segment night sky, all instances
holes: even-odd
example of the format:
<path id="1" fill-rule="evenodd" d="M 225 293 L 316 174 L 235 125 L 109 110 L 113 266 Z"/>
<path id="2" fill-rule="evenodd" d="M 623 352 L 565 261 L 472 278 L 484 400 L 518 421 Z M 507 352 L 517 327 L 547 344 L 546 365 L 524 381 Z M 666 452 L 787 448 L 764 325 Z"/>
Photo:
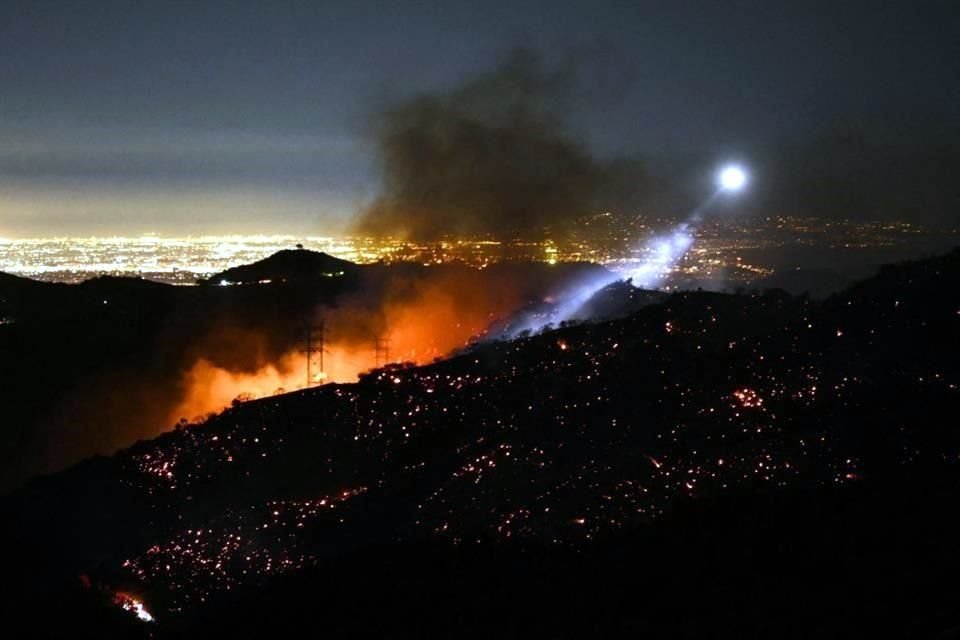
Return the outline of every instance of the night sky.
<path id="1" fill-rule="evenodd" d="M 598 157 L 644 157 L 664 172 L 692 170 L 728 156 L 747 160 L 771 188 L 760 190 L 755 206 L 779 207 L 787 201 L 826 215 L 845 215 L 823 195 L 824 179 L 856 184 L 849 215 L 867 215 L 872 195 L 897 184 L 917 184 L 916 195 L 882 200 L 891 207 L 879 213 L 936 222 L 960 222 L 953 193 L 939 187 L 955 182 L 960 114 L 960 10 L 956 2 L 805 1 L 457 2 L 143 2 L 5 0 L 0 6 L 0 236 L 43 236 L 69 234 L 251 232 L 321 234 L 337 229 L 378 193 L 377 152 L 368 132 L 371 117 L 388 105 L 420 93 L 447 91 L 491 67 L 519 45 L 537 52 L 548 67 L 576 59 L 580 81 L 564 112 L 568 127 Z M 822 151 L 825 169 L 794 183 L 783 174 L 810 171 Z"/>

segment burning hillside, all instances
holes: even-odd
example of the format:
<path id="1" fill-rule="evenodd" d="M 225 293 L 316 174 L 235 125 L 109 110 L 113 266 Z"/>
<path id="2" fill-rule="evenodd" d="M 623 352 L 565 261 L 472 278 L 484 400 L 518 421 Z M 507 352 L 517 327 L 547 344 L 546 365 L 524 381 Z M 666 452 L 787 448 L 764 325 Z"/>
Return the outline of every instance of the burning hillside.
<path id="1" fill-rule="evenodd" d="M 181 377 L 182 399 L 170 410 L 168 422 L 197 418 L 229 406 L 235 400 L 258 398 L 328 382 L 353 382 L 364 372 L 389 363 L 427 364 L 483 338 L 489 329 L 525 308 L 556 296 L 577 276 L 600 270 L 589 265 L 556 265 L 500 264 L 482 270 L 456 265 L 424 268 L 407 265 L 367 267 L 354 289 L 325 304 L 319 304 L 305 316 L 302 326 L 293 326 L 286 348 L 280 352 L 254 347 L 262 354 L 253 365 L 232 366 L 201 354 Z M 265 342 L 257 336 L 240 337 L 239 349 L 252 342 Z M 306 337 L 309 331 L 313 342 L 308 362 Z M 322 337 L 317 332 L 321 322 L 323 327 Z M 255 272 L 249 278 L 260 278 Z"/>
<path id="2" fill-rule="evenodd" d="M 566 282 L 602 268 L 588 264 L 496 263 L 482 269 L 463 265 L 379 264 L 345 266 L 342 262 L 307 251 L 290 251 L 243 269 L 234 286 L 173 287 L 129 278 L 103 278 L 73 286 L 26 281 L 30 294 L 18 297 L 17 322 L 3 328 L 4 367 L 0 371 L 0 387 L 13 402 L 6 422 L 11 445 L 0 469 L 0 487 L 11 488 L 38 474 L 55 471 L 90 455 L 108 453 L 171 429 L 182 418 L 189 420 L 223 409 L 239 397 L 260 397 L 306 385 L 305 326 L 325 324 L 323 367 L 316 353 L 312 373 L 326 373 L 326 381 L 353 381 L 357 374 L 386 362 L 426 363 L 452 352 L 483 332 L 494 321 L 561 291 Z"/>

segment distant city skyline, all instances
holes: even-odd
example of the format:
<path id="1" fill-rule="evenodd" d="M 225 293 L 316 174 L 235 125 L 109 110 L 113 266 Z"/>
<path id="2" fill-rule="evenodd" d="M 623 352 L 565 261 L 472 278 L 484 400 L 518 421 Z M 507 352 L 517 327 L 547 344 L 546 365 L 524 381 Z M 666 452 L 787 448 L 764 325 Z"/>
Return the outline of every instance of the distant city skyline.
<path id="1" fill-rule="evenodd" d="M 427 265 L 457 263 L 480 269 L 502 261 L 536 263 L 589 262 L 602 265 L 621 278 L 636 277 L 635 270 L 651 260 L 657 236 L 674 225 L 668 220 L 625 218 L 603 214 L 583 224 L 577 237 L 555 239 L 498 241 L 491 238 L 464 237 L 425 241 L 356 236 L 252 235 L 203 235 L 174 237 L 151 234 L 132 236 L 35 238 L 25 239 L 0 238 L 0 272 L 51 282 L 79 283 L 101 275 L 137 277 L 168 284 L 189 286 L 229 268 L 258 261 L 283 250 L 298 248 L 322 252 L 359 264 L 406 262 Z M 821 281 L 825 270 L 845 273 L 844 282 L 865 274 L 881 264 L 949 250 L 960 242 L 960 228 L 935 229 L 908 222 L 869 221 L 833 221 L 816 218 L 773 217 L 738 219 L 716 219 L 693 230 L 692 245 L 677 262 L 656 267 L 659 285 L 667 289 L 705 287 L 725 289 L 742 285 L 761 286 L 809 286 L 802 278 L 799 285 L 790 272 L 818 272 Z"/>

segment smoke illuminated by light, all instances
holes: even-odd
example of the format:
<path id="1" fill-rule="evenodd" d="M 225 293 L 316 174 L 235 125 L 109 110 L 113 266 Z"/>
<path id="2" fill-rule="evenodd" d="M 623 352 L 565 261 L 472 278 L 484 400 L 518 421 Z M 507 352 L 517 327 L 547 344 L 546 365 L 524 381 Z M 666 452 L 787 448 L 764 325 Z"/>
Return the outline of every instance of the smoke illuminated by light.
<path id="1" fill-rule="evenodd" d="M 643 252 L 646 258 L 640 265 L 631 271 L 627 272 L 626 277 L 637 287 L 648 289 L 656 289 L 671 272 L 693 244 L 694 239 L 693 230 L 687 223 L 682 223 L 668 233 L 655 235 L 646 242 Z M 542 329 L 548 325 L 576 319 L 582 319 L 578 315 L 598 291 L 622 279 L 622 274 L 606 272 L 590 277 L 571 286 L 550 312 L 545 314 L 529 313 L 514 319 L 510 326 L 503 333 L 507 336 L 515 336 L 526 331 L 534 332 Z"/>
<path id="2" fill-rule="evenodd" d="M 627 277 L 634 286 L 645 289 L 654 289 L 659 287 L 693 245 L 694 239 L 694 226 L 702 222 L 706 214 L 723 193 L 730 193 L 742 190 L 748 182 L 748 175 L 745 169 L 738 165 L 732 164 L 721 168 L 717 176 L 718 189 L 706 200 L 686 217 L 686 221 L 681 223 L 668 233 L 653 235 L 645 244 L 642 252 L 646 257 L 640 265 L 627 273 Z M 570 287 L 567 293 L 551 313 L 538 315 L 530 314 L 514 323 L 505 333 L 514 336 L 523 331 L 537 331 L 552 323 L 576 319 L 578 313 L 597 292 L 620 279 L 616 274 L 608 273 Z"/>
<path id="3" fill-rule="evenodd" d="M 656 288 L 664 278 L 689 249 L 692 245 L 694 240 L 692 231 L 687 224 L 683 223 L 667 234 L 655 236 L 648 241 L 647 246 L 650 257 L 642 264 L 631 272 L 629 276 L 632 280 L 634 285 L 643 288 Z"/>

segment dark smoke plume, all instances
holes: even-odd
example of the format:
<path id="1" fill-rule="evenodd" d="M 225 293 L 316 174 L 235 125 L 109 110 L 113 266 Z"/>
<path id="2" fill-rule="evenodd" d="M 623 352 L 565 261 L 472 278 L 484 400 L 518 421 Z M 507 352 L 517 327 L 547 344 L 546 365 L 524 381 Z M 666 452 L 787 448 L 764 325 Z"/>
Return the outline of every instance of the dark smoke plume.
<path id="1" fill-rule="evenodd" d="M 633 182 L 623 178 L 624 163 L 608 164 L 593 157 L 587 148 L 568 130 L 561 115 L 576 84 L 576 65 L 566 65 L 556 70 L 546 69 L 537 56 L 524 49 L 513 53 L 492 71 L 475 77 L 450 92 L 417 96 L 389 107 L 377 120 L 375 130 L 383 177 L 380 197 L 357 219 L 357 232 L 375 235 L 398 235 L 427 240 L 449 234 L 486 235 L 496 237 L 542 237 L 544 229 L 560 230 L 577 217 L 594 212 L 604 200 Z"/>

